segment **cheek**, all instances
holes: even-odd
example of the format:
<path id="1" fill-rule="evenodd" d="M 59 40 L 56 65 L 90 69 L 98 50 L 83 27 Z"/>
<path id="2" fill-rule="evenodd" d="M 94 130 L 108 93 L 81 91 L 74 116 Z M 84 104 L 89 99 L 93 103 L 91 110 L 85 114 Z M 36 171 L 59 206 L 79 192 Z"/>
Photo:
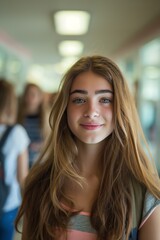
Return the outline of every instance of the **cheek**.
<path id="1" fill-rule="evenodd" d="M 113 121 L 113 112 L 111 110 L 108 114 L 109 120 L 112 121 Z"/>
<path id="2" fill-rule="evenodd" d="M 75 119 L 76 119 L 79 114 L 77 110 L 74 106 L 70 105 L 72 106 L 69 105 L 67 108 L 67 118 L 72 120 L 73 122 L 74 120 Z"/>
<path id="3" fill-rule="evenodd" d="M 113 112 L 112 108 L 107 108 L 106 110 L 105 108 L 104 116 L 105 114 L 105 118 L 111 121 L 113 118 Z"/>
<path id="4" fill-rule="evenodd" d="M 112 110 L 108 110 L 107 112 L 106 110 L 105 117 L 107 123 L 108 121 L 108 124 L 111 124 L 114 129 L 114 120 L 113 111 Z"/>
<path id="5" fill-rule="evenodd" d="M 80 116 L 78 111 L 75 110 L 77 109 L 70 107 L 68 107 L 67 112 L 67 122 L 69 127 L 72 132 L 77 128 L 77 125 L 79 121 Z"/>

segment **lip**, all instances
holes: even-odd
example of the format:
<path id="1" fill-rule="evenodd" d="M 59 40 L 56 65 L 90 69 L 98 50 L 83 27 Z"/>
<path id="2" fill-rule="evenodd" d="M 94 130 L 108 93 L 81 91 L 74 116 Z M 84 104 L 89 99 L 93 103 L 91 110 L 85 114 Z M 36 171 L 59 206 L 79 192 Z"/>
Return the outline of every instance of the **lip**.
<path id="1" fill-rule="evenodd" d="M 102 124 L 81 124 L 79 125 L 85 129 L 90 130 L 95 130 L 100 128 L 104 125 Z"/>

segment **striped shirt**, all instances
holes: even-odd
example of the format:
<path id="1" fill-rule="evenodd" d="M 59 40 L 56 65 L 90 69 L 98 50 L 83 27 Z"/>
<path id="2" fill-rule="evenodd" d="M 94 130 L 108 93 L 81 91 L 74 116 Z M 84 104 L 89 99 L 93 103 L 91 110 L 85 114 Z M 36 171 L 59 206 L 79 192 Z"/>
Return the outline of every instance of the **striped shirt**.
<path id="1" fill-rule="evenodd" d="M 40 119 L 39 115 L 30 115 L 32 116 L 27 116 L 24 121 L 24 123 L 23 125 L 26 130 L 31 141 L 31 143 L 28 150 L 29 150 L 29 162 L 30 168 L 39 156 L 39 150 L 33 149 L 32 146 L 33 143 L 42 143 L 43 140 L 40 127 Z"/>

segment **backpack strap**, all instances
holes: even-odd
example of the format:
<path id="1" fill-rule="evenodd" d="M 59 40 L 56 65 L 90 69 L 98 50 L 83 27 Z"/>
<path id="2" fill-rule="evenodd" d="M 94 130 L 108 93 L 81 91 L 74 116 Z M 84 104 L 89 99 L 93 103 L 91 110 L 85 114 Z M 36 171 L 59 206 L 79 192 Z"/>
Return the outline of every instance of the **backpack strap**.
<path id="1" fill-rule="evenodd" d="M 8 126 L 3 135 L 1 139 L 0 140 L 0 148 L 2 149 L 3 146 L 9 134 L 13 128 L 15 126 Z"/>

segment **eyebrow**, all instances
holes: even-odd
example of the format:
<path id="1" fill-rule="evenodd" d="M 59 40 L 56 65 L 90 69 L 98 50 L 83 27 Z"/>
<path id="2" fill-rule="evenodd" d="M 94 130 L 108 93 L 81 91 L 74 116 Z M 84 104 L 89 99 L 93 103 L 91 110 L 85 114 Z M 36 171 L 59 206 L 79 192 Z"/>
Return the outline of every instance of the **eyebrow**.
<path id="1" fill-rule="evenodd" d="M 103 90 L 99 90 L 95 91 L 95 94 L 110 93 L 113 94 L 113 91 L 108 89 L 101 89 Z M 71 95 L 75 93 L 88 94 L 88 91 L 79 89 L 77 89 L 73 91 L 69 94 Z"/>

